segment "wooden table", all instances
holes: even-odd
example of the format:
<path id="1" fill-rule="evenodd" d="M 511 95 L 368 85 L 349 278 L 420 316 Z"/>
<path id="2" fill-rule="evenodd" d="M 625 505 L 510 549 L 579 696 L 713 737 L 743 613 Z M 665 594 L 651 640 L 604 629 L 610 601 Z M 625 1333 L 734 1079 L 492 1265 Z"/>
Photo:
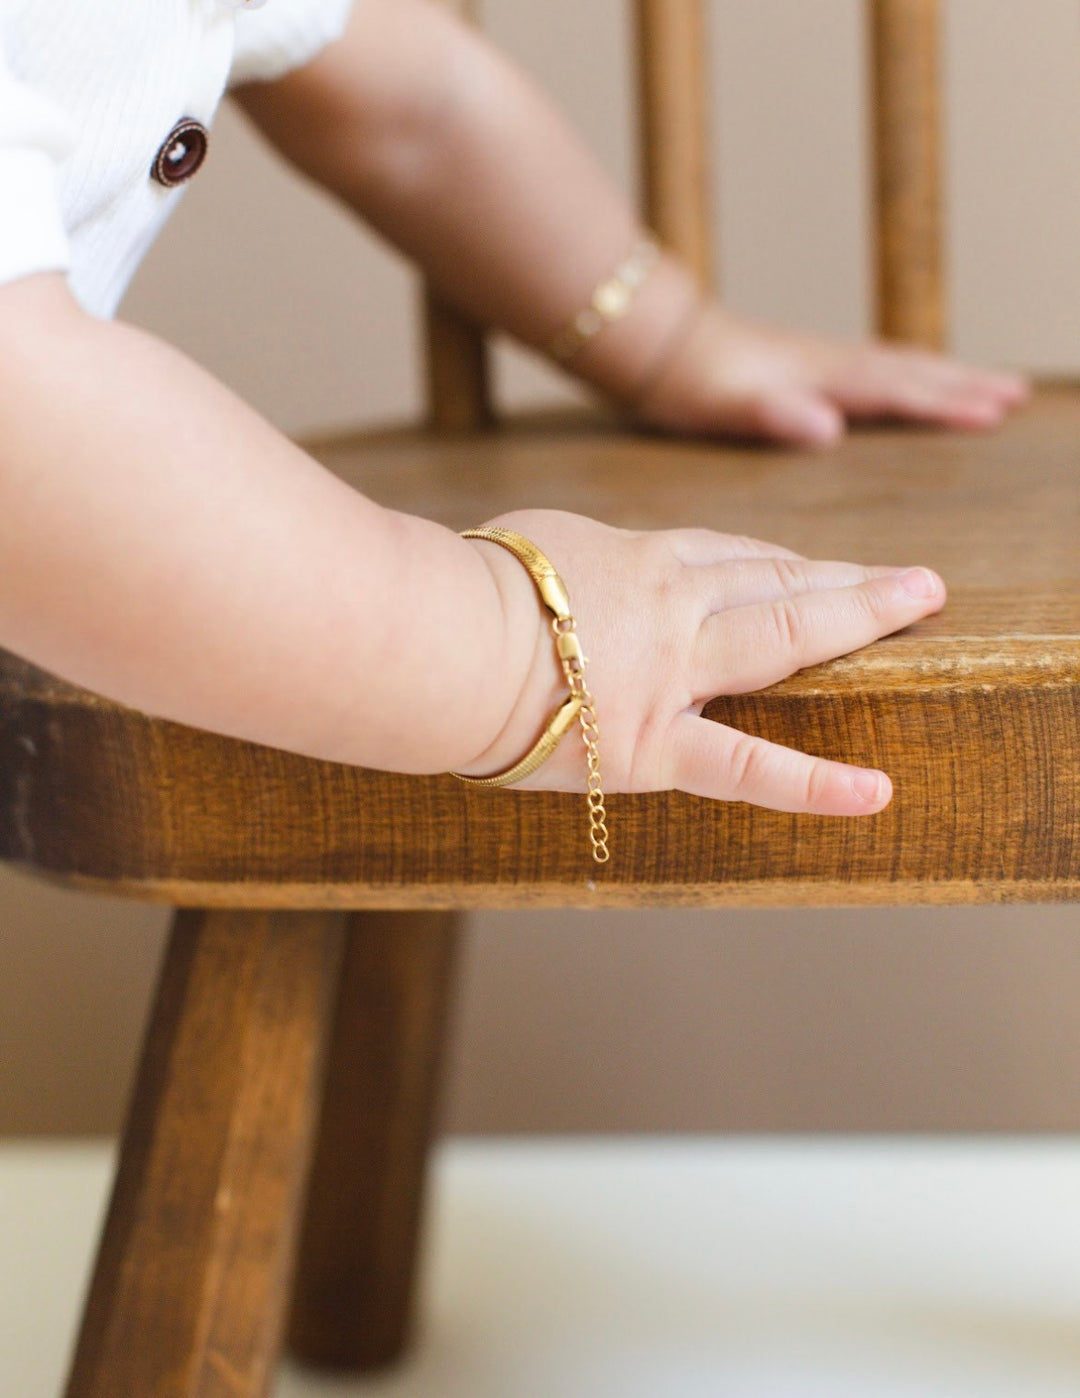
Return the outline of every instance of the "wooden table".
<path id="1" fill-rule="evenodd" d="M 0 854 L 80 886 L 198 906 L 403 908 L 1040 901 L 1080 895 L 1080 397 L 1067 387 L 1047 389 L 999 433 L 969 435 L 886 429 L 856 432 L 839 451 L 816 454 L 676 442 L 615 431 L 600 419 L 543 419 L 449 440 L 412 430 L 315 444 L 321 461 L 380 501 L 461 527 L 523 505 L 559 507 L 636 528 L 695 524 L 765 537 L 817 557 L 932 565 L 951 585 L 945 612 L 904 633 L 755 695 L 715 700 L 706 713 L 777 740 L 891 772 L 897 795 L 884 814 L 860 820 L 787 815 L 671 794 L 612 798 L 613 859 L 601 870 L 589 861 L 579 798 L 557 794 L 472 791 L 446 777 L 414 778 L 317 763 L 120 711 L 6 656 L 0 665 L 0 698 L 10 714 L 0 748 L 0 797 L 16 814 L 0 835 Z M 58 705 L 85 740 L 49 754 L 50 790 L 28 779 L 48 748 Z M 107 741 L 122 714 L 128 748 Z"/>

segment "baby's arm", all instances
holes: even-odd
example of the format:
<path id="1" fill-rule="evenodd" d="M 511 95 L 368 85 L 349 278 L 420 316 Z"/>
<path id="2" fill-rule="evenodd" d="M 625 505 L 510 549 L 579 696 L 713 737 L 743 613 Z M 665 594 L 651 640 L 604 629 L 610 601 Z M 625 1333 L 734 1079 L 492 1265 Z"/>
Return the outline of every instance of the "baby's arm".
<path id="1" fill-rule="evenodd" d="M 481 323 L 499 326 L 533 346 L 545 346 L 625 257 L 639 233 L 633 211 L 550 101 L 493 47 L 430 0 L 358 0 L 346 34 L 307 66 L 272 84 L 250 84 L 236 95 L 273 142 L 303 170 L 345 199 L 423 267 L 442 292 Z M 964 368 L 938 356 L 875 345 L 849 345 L 776 331 L 735 317 L 712 302 L 694 317 L 699 291 L 687 270 L 670 255 L 651 276 L 625 319 L 607 328 L 574 360 L 575 371 L 656 425 L 677 430 L 762 435 L 800 442 L 833 441 L 847 417 L 894 415 L 962 427 L 991 426 L 1026 395 L 1017 377 Z"/>
<path id="2" fill-rule="evenodd" d="M 319 757 L 419 772 L 452 768 L 477 756 L 507 718 L 531 655 L 527 633 L 508 632 L 491 572 L 475 549 L 440 526 L 380 508 L 332 475 L 204 371 L 165 343 L 124 324 L 98 321 L 81 313 L 60 276 L 44 274 L 0 288 L 0 645 L 89 688 L 154 714 Z M 506 657 L 477 683 L 476 654 Z"/>
<path id="3" fill-rule="evenodd" d="M 0 286 L 0 645 L 70 680 L 156 715 L 324 759 L 417 773 L 457 769 L 481 776 L 512 764 L 536 740 L 560 691 L 551 639 L 531 582 L 519 563 L 494 544 L 464 540 L 434 523 L 382 509 L 332 475 L 184 356 L 139 330 L 85 316 L 58 274 L 44 274 Z M 866 814 L 888 802 L 888 778 L 782 749 L 700 718 L 701 704 L 712 695 L 764 686 L 795 670 L 856 648 L 940 608 L 942 584 L 920 569 L 913 580 L 895 570 L 803 561 L 783 549 L 698 529 L 637 535 L 556 511 L 525 511 L 506 518 L 550 556 L 568 583 L 602 725 L 605 780 L 610 791 L 676 787 L 707 796 L 830 814 Z M 528 784 L 581 791 L 585 780 L 581 748 L 566 742 Z"/>

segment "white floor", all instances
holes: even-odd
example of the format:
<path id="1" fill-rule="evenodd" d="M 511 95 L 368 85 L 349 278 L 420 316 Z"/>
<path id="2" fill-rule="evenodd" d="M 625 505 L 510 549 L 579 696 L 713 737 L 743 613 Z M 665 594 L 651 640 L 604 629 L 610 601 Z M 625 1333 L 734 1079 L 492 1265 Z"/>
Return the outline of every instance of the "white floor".
<path id="1" fill-rule="evenodd" d="M 275 1398 L 762 1398 L 1076 1398 L 1080 1393 L 1080 1136 L 1060 1137 L 738 1137 L 722 1139 L 451 1144 L 440 1153 L 431 1230 L 423 1341 L 414 1359 L 396 1375 L 347 1384 L 283 1372 Z M 0 1394 L 5 1398 L 56 1398 L 112 1161 L 108 1147 L 0 1146 Z"/>

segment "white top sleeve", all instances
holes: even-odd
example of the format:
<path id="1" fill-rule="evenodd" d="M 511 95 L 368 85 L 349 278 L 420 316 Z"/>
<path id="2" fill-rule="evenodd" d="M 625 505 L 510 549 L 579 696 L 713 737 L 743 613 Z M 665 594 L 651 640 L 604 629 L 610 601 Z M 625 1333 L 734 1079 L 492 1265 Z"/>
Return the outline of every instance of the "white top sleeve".
<path id="1" fill-rule="evenodd" d="M 229 82 L 230 87 L 251 81 L 271 81 L 310 61 L 320 50 L 343 35 L 355 0 L 269 0 L 262 8 L 238 11 L 236 19 L 236 42 Z"/>
<path id="2" fill-rule="evenodd" d="M 60 107 L 15 77 L 6 60 L 0 35 L 0 246 L 0 284 L 42 271 L 67 270 L 71 264 L 71 250 L 60 207 L 57 171 L 76 143 L 68 119 Z"/>

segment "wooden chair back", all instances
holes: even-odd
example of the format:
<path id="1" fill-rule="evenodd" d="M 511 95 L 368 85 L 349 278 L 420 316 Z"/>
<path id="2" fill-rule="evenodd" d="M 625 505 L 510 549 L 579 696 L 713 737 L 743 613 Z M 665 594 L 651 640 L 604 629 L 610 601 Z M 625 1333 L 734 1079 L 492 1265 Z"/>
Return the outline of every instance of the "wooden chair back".
<path id="1" fill-rule="evenodd" d="M 939 124 L 939 0 L 866 0 L 871 88 L 871 143 L 877 330 L 888 337 L 939 349 L 945 335 Z M 694 270 L 703 284 L 715 286 L 710 188 L 707 15 L 706 0 L 629 0 L 634 8 L 640 177 L 644 221 Z M 425 297 L 428 417 L 436 431 L 473 430 L 494 421 L 484 333 L 444 303 L 429 287 Z M 443 0 L 465 18 L 476 19 L 477 0 Z"/>

